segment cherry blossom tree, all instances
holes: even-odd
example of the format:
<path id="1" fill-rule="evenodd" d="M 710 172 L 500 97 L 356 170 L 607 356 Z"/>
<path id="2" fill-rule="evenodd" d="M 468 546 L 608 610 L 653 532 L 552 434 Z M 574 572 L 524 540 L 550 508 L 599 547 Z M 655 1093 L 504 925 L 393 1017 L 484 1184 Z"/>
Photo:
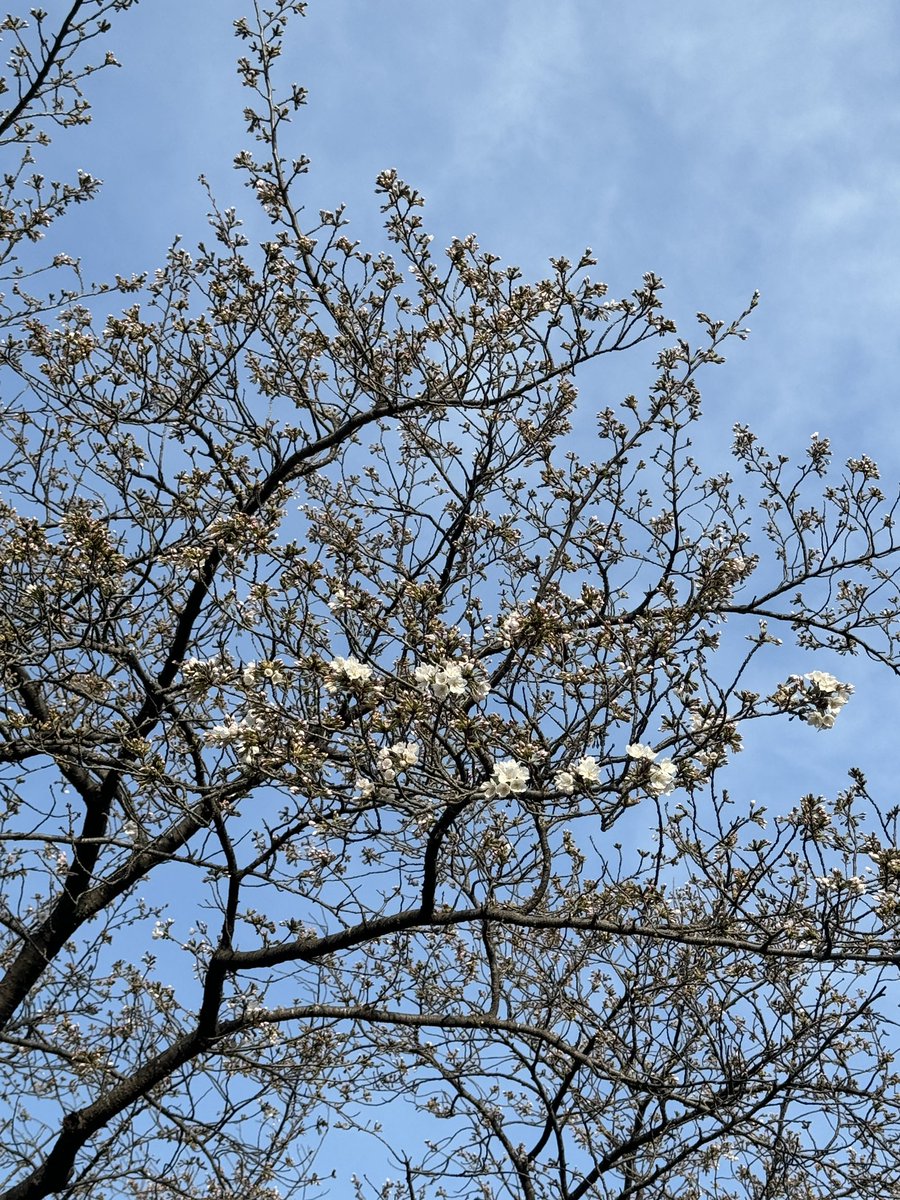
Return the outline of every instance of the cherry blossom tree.
<path id="1" fill-rule="evenodd" d="M 746 426 L 734 429 L 734 471 L 707 472 L 691 454 L 701 412 L 698 373 L 720 363 L 756 301 L 731 324 L 700 315 L 697 341 L 677 336 L 653 274 L 620 300 L 592 276 L 593 254 L 557 259 L 535 283 L 466 237 L 438 251 L 425 229 L 420 195 L 388 169 L 376 181 L 386 241 L 371 251 L 352 239 L 343 209 L 308 220 L 295 196 L 308 164 L 283 146 L 304 94 L 277 74 L 286 24 L 304 5 L 274 0 L 237 25 L 250 145 L 235 161 L 272 232 L 254 245 L 234 212 L 213 209 L 210 240 L 191 253 L 178 242 L 154 276 L 86 288 L 75 257 L 36 261 L 42 229 L 97 189 L 91 177 L 50 185 L 30 172 L 57 128 L 88 119 L 81 83 L 93 66 L 116 61 L 93 41 L 128 0 L 77 0 L 55 29 L 37 12 L 2 22 L 11 52 L 3 153 L 20 157 L 2 183 L 2 416 L 0 1049 L 0 1197 L 261 1198 L 326 1194 L 406 1198 L 880 1198 L 897 1194 L 898 1077 L 893 1065 L 900 872 L 897 808 L 878 802 L 858 768 L 835 796 L 777 794 L 751 804 L 741 783 L 742 728 L 764 720 L 774 739 L 796 720 L 814 745 L 852 704 L 854 655 L 899 672 L 896 509 L 868 456 L 834 464 L 829 440 L 815 435 L 798 463 L 768 453 Z M 655 361 L 649 386 L 596 414 L 577 387 L 601 376 L 606 356 L 633 351 L 636 373 Z M 392 1179 L 328 1178 L 336 1150 L 366 1136 L 381 1140 Z"/>

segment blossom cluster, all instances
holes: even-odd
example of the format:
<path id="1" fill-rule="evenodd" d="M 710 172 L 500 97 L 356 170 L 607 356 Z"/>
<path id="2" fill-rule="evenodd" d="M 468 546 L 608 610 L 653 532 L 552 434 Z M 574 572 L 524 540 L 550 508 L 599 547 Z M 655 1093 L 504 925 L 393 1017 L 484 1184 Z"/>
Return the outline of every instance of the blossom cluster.
<path id="1" fill-rule="evenodd" d="M 419 763 L 419 747 L 415 742 L 405 741 L 382 747 L 378 750 L 376 758 L 376 768 L 383 785 L 390 785 L 395 782 L 399 773 L 409 767 Z M 377 793 L 385 794 L 373 781 L 362 776 L 357 776 L 354 785 L 362 799 L 369 799 Z"/>
<path id="2" fill-rule="evenodd" d="M 773 701 L 785 709 L 796 712 L 799 703 L 801 719 L 819 730 L 832 728 L 838 715 L 854 691 L 853 685 L 840 681 L 833 675 L 827 672 L 815 670 L 802 675 L 793 675 L 778 687 L 772 697 Z"/>
<path id="3" fill-rule="evenodd" d="M 527 786 L 529 777 L 527 768 L 522 764 L 514 760 L 504 760 L 494 764 L 493 771 L 491 779 L 483 783 L 480 789 L 489 800 L 496 797 L 504 798 L 512 794 L 521 794 Z"/>
<path id="4" fill-rule="evenodd" d="M 855 895 L 865 895 L 868 889 L 868 882 L 865 877 L 860 875 L 844 876 L 839 869 L 835 868 L 826 876 L 815 876 L 816 883 L 826 891 L 838 891 L 845 889 Z"/>
<path id="5" fill-rule="evenodd" d="M 373 672 L 371 667 L 362 663 L 353 656 L 345 657 L 336 656 L 328 665 L 328 677 L 325 683 L 326 689 L 330 692 L 335 692 L 340 687 L 365 685 L 371 680 Z"/>
<path id="6" fill-rule="evenodd" d="M 216 726 L 205 734 L 207 744 L 215 746 L 226 746 L 235 745 L 241 762 L 251 764 L 259 758 L 262 748 L 262 743 L 266 730 L 266 724 L 261 716 L 248 716 L 241 720 L 229 715 L 222 724 Z"/>
<path id="7" fill-rule="evenodd" d="M 416 764 L 419 758 L 419 748 L 414 742 L 400 742 L 380 749 L 377 756 L 377 769 L 387 783 L 391 783 L 395 781 L 398 771 Z"/>
<path id="8" fill-rule="evenodd" d="M 809 693 L 815 707 L 802 718 L 817 729 L 828 729 L 833 727 L 836 718 L 854 690 L 852 685 L 838 681 L 832 674 L 820 671 L 812 671 L 802 677 L 810 682 Z"/>
<path id="9" fill-rule="evenodd" d="M 595 783 L 599 781 L 599 765 L 596 758 L 592 756 L 583 756 L 579 761 L 572 765 L 571 770 L 559 770 L 554 777 L 554 784 L 558 791 L 568 795 L 573 793 L 578 785 Z"/>
<path id="10" fill-rule="evenodd" d="M 250 687 L 265 683 L 276 685 L 284 683 L 287 678 L 283 664 L 278 660 L 262 660 L 258 662 L 252 660 L 243 666 L 242 673 L 242 679 L 245 686 Z"/>
<path id="11" fill-rule="evenodd" d="M 503 645 L 508 648 L 514 645 L 517 637 L 525 624 L 525 617 L 519 610 L 513 609 L 498 623 Z"/>
<path id="12" fill-rule="evenodd" d="M 646 789 L 654 796 L 669 795 L 674 789 L 678 769 L 675 763 L 669 758 L 664 759 L 659 762 L 655 762 L 658 752 L 648 745 L 640 743 L 631 743 L 626 748 L 626 753 L 628 757 L 638 762 L 646 762 L 649 767 Z"/>
<path id="13" fill-rule="evenodd" d="M 487 680 L 477 669 L 474 663 L 467 659 L 446 660 L 441 664 L 423 664 L 417 667 L 414 673 L 416 681 L 422 689 L 429 692 L 438 700 L 444 700 L 451 696 L 468 696 L 477 701 L 484 699 L 489 693 L 489 686 Z"/>

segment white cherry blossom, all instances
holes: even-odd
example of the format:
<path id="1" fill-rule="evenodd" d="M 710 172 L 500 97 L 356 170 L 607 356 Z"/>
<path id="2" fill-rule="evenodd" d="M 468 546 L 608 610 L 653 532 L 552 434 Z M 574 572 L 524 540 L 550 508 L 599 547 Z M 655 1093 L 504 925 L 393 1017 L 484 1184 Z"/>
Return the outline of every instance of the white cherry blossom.
<path id="1" fill-rule="evenodd" d="M 633 759 L 651 761 L 655 758 L 657 753 L 648 745 L 640 743 L 632 743 L 626 746 L 626 755 Z"/>
<path id="2" fill-rule="evenodd" d="M 362 663 L 354 656 L 344 657 L 337 656 L 329 663 L 328 667 L 331 677 L 325 684 L 327 690 L 332 692 L 336 690 L 339 683 L 348 684 L 355 684 L 366 683 L 371 679 L 373 672 L 371 667 Z"/>
<path id="3" fill-rule="evenodd" d="M 575 774 L 585 783 L 593 783 L 599 781 L 599 765 L 597 759 L 592 756 L 583 756 L 572 768 Z"/>
<path id="4" fill-rule="evenodd" d="M 525 790 L 528 782 L 528 770 L 523 764 L 511 759 L 495 763 L 491 779 L 482 784 L 480 790 L 490 799 L 497 797 L 504 798 L 512 794 L 519 794 Z"/>
<path id="5" fill-rule="evenodd" d="M 447 660 L 440 664 L 422 664 L 416 667 L 414 674 L 416 681 L 422 690 L 431 693 L 435 699 L 442 701 L 451 696 L 457 697 L 468 696 L 477 701 L 483 700 L 489 693 L 490 689 L 488 681 L 481 670 L 471 661 L 467 659 Z"/>
<path id="6" fill-rule="evenodd" d="M 652 763 L 650 767 L 648 789 L 652 794 L 658 796 L 671 794 L 674 789 L 674 782 L 677 775 L 677 766 L 671 759 L 667 758 L 657 763 Z"/>

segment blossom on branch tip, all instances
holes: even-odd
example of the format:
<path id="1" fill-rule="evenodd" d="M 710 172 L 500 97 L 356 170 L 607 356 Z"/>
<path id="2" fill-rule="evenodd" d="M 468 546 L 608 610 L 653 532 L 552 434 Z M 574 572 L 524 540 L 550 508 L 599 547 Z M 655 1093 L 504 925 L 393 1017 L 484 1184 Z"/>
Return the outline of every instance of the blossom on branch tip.
<path id="1" fill-rule="evenodd" d="M 337 656 L 327 665 L 332 677 L 325 684 L 326 689 L 331 692 L 335 691 L 338 683 L 353 684 L 366 683 L 371 679 L 373 672 L 371 667 L 362 663 L 353 656 L 345 657 Z"/>
<path id="2" fill-rule="evenodd" d="M 501 633 L 503 645 L 508 648 L 513 645 L 517 636 L 525 625 L 525 618 L 522 613 L 514 609 L 500 622 L 499 627 Z"/>
<path id="3" fill-rule="evenodd" d="M 656 757 L 656 752 L 648 745 L 640 743 L 633 743 L 626 746 L 626 755 L 633 759 L 651 761 Z"/>
<path id="4" fill-rule="evenodd" d="M 430 693 L 439 701 L 444 700 L 449 696 L 463 696 L 467 694 L 477 701 L 484 699 L 489 693 L 489 686 L 485 678 L 476 673 L 475 665 L 469 660 L 463 659 L 458 661 L 446 660 L 441 664 L 423 664 L 415 668 L 414 676 L 418 685 L 425 691 Z"/>
<path id="5" fill-rule="evenodd" d="M 582 781 L 586 783 L 593 783 L 599 781 L 599 765 L 596 759 L 592 756 L 583 756 L 572 768 L 575 774 L 579 776 Z"/>
<path id="6" fill-rule="evenodd" d="M 808 680 L 810 687 L 808 697 L 815 706 L 801 717 L 816 729 L 829 729 L 834 726 L 836 718 L 854 691 L 853 685 L 841 682 L 830 673 L 816 670 L 805 674 L 802 679 Z"/>
<path id="7" fill-rule="evenodd" d="M 670 759 L 665 759 L 660 762 L 651 764 L 649 774 L 648 789 L 652 794 L 658 796 L 670 794 L 674 789 L 674 783 L 678 769 L 675 763 Z"/>
<path id="8" fill-rule="evenodd" d="M 528 782 L 528 770 L 524 765 L 514 760 L 505 760 L 495 764 L 491 779 L 483 783 L 480 789 L 489 800 L 497 797 L 504 798 L 512 794 L 519 794 L 525 790 Z"/>
<path id="9" fill-rule="evenodd" d="M 669 795 L 674 789 L 674 782 L 678 772 L 678 767 L 670 758 L 664 759 L 658 763 L 653 761 L 658 753 L 649 746 L 641 743 L 631 743 L 626 748 L 626 754 L 631 758 L 639 762 L 647 762 L 649 767 L 646 789 L 654 796 Z"/>

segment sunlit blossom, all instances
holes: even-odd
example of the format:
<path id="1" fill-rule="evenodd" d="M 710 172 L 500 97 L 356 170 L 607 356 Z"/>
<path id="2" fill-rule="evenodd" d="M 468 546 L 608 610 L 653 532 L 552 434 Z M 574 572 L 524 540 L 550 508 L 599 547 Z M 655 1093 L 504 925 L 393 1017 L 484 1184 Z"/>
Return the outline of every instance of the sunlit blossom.
<path id="1" fill-rule="evenodd" d="M 640 743 L 633 743 L 626 746 L 626 755 L 632 759 L 652 761 L 656 756 L 657 752 L 648 745 Z"/>
<path id="2" fill-rule="evenodd" d="M 670 759 L 665 759 L 657 763 L 652 763 L 649 772 L 648 789 L 654 796 L 669 795 L 674 789 L 674 783 L 678 770 L 676 764 Z"/>
<path id="3" fill-rule="evenodd" d="M 527 768 L 522 764 L 514 760 L 505 760 L 495 764 L 491 779 L 481 785 L 481 791 L 490 799 L 497 797 L 504 798 L 512 794 L 519 794 L 524 791 L 527 786 L 529 776 Z"/>
<path id="4" fill-rule="evenodd" d="M 598 782 L 599 778 L 599 765 L 597 759 L 592 756 L 583 756 L 572 768 L 574 772 L 583 782 L 588 783 Z"/>
<path id="5" fill-rule="evenodd" d="M 435 699 L 441 701 L 451 696 L 458 697 L 469 695 L 472 699 L 480 701 L 488 695 L 490 689 L 486 677 L 470 660 L 463 659 L 457 661 L 447 660 L 440 664 L 421 664 L 415 669 L 414 677 L 420 688 L 431 693 Z"/>
<path id="6" fill-rule="evenodd" d="M 371 667 L 362 663 L 354 656 L 344 657 L 337 656 L 329 663 L 328 667 L 331 677 L 324 686 L 330 691 L 334 691 L 338 682 L 349 684 L 364 684 L 371 679 L 373 672 Z"/>

